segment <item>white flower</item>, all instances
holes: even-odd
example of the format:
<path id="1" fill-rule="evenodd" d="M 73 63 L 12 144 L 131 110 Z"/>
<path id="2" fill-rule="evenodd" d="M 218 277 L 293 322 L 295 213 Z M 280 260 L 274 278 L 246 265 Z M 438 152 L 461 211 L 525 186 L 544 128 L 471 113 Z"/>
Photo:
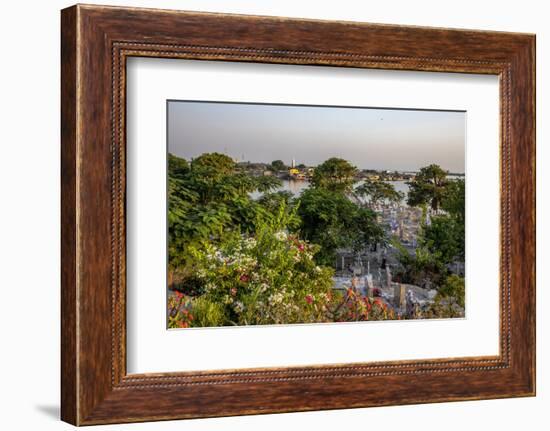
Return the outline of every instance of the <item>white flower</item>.
<path id="1" fill-rule="evenodd" d="M 274 234 L 274 235 L 277 240 L 282 241 L 286 240 L 287 238 L 287 233 L 283 231 L 279 231 Z"/>
<path id="2" fill-rule="evenodd" d="M 252 237 L 251 237 L 244 239 L 244 247 L 247 249 L 251 249 L 255 247 L 257 243 L 256 239 Z"/>
<path id="3" fill-rule="evenodd" d="M 280 292 L 279 292 L 272 294 L 269 298 L 269 302 L 271 303 L 278 304 L 282 303 L 284 299 L 284 295 Z"/>

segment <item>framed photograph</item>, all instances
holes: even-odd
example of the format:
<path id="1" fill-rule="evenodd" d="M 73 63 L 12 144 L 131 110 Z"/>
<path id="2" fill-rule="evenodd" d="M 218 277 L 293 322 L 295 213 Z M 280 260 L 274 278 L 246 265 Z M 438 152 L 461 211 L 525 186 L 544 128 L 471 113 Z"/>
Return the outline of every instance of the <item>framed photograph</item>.
<path id="1" fill-rule="evenodd" d="M 535 395 L 535 35 L 81 5 L 62 10 L 62 420 L 82 425 L 527 396 Z"/>

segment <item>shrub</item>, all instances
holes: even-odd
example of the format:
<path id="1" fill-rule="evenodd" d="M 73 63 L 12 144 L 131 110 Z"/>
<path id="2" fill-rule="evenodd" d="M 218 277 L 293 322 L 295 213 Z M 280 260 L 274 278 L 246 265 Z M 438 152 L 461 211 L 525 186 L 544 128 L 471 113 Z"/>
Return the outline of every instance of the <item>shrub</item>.
<path id="1" fill-rule="evenodd" d="M 168 328 L 186 328 L 191 326 L 194 318 L 190 310 L 192 301 L 190 297 L 186 296 L 180 292 L 175 292 L 168 300 Z"/>
<path id="2" fill-rule="evenodd" d="M 313 259 L 318 247 L 282 230 L 278 230 L 280 223 L 275 222 L 271 224 L 261 222 L 253 235 L 238 235 L 219 245 L 207 244 L 200 248 L 191 249 L 194 258 L 196 274 L 203 284 L 205 293 L 196 299 L 195 303 L 199 304 L 201 318 L 196 317 L 194 324 L 198 326 L 211 326 L 212 320 L 218 325 L 234 325 L 308 323 L 326 321 L 325 306 L 329 299 L 332 286 L 332 269 L 317 265 Z"/>
<path id="3" fill-rule="evenodd" d="M 453 302 L 463 308 L 465 307 L 465 282 L 464 278 L 459 276 L 455 274 L 453 274 L 446 278 L 445 283 L 438 290 L 438 296 L 441 300 L 444 298 L 451 302 Z"/>
<path id="4" fill-rule="evenodd" d="M 330 302 L 327 306 L 327 311 L 330 321 L 339 322 L 364 321 L 387 320 L 392 320 L 397 317 L 393 309 L 386 304 L 381 298 L 372 298 L 361 295 L 350 288 L 343 294 L 339 293 L 331 298 Z"/>

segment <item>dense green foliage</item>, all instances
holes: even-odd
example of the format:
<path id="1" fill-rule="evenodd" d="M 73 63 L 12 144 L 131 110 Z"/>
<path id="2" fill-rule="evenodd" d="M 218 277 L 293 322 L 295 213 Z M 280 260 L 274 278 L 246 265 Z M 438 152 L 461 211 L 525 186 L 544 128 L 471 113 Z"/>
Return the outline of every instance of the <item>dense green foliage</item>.
<path id="1" fill-rule="evenodd" d="M 195 159 L 189 165 L 185 160 L 169 154 L 168 165 L 168 189 L 169 267 L 171 275 L 179 279 L 186 279 L 192 271 L 192 260 L 189 254 L 189 246 L 193 244 L 214 243 L 221 242 L 236 232 L 249 233 L 254 231 L 256 219 L 269 219 L 273 215 L 266 207 L 250 198 L 249 194 L 254 191 L 269 192 L 280 186 L 280 180 L 271 176 L 253 177 L 237 170 L 235 162 L 226 155 L 215 153 L 206 153 Z"/>
<path id="2" fill-rule="evenodd" d="M 444 210 L 444 213 L 432 216 L 427 223 L 422 225 L 415 254 L 411 256 L 399 243 L 394 244 L 399 250 L 399 259 L 401 266 L 398 277 L 405 282 L 420 285 L 429 284 L 438 290 L 436 301 L 438 318 L 446 310 L 450 313 L 455 311 L 453 304 L 464 307 L 464 278 L 452 273 L 452 267 L 455 263 L 464 261 L 465 255 L 465 183 L 464 179 L 454 180 L 440 179 L 438 189 L 436 193 L 433 187 L 426 187 L 422 190 L 431 190 L 420 203 L 425 204 L 431 202 L 432 208 L 435 195 L 438 202 L 437 206 Z M 441 174 L 442 170 L 437 165 L 431 165 L 424 173 L 429 172 Z M 440 306 L 442 300 L 448 301 L 446 307 Z M 416 181 L 421 184 L 425 175 Z"/>
<path id="3" fill-rule="evenodd" d="M 446 192 L 446 187 L 448 183 L 447 176 L 447 172 L 437 165 L 433 164 L 426 167 L 423 167 L 413 180 L 406 183 L 409 185 L 408 200 L 408 204 L 412 206 L 419 206 L 429 204 L 433 210 L 437 211 L 440 207 L 443 197 Z"/>
<path id="4" fill-rule="evenodd" d="M 423 227 L 423 233 L 421 237 L 421 244 L 427 248 L 431 253 L 437 254 L 442 262 L 449 264 L 457 260 L 464 260 L 465 254 L 465 184 L 464 180 L 450 180 L 447 184 L 441 200 L 441 206 L 446 212 L 445 214 L 433 216 L 430 224 Z"/>
<path id="5" fill-rule="evenodd" d="M 362 197 L 368 197 L 370 205 L 375 205 L 381 201 L 385 201 L 397 203 L 401 201 L 404 197 L 403 193 L 396 191 L 392 184 L 382 181 L 375 181 L 367 179 L 363 184 L 354 189 L 354 193 Z"/>
<path id="6" fill-rule="evenodd" d="M 355 251 L 363 250 L 369 245 L 384 242 L 384 233 L 382 228 L 376 221 L 376 215 L 372 210 L 358 206 L 349 200 L 344 194 L 322 188 L 313 187 L 305 190 L 301 195 L 298 213 L 302 222 L 300 231 L 304 238 L 321 246 L 321 250 L 316 256 L 318 262 L 327 265 L 333 264 L 337 249 L 348 247 Z"/>
<path id="7" fill-rule="evenodd" d="M 359 254 L 370 248 L 387 242 L 386 233 L 373 210 L 359 201 L 356 196 L 368 198 L 369 205 L 381 202 L 400 202 L 404 197 L 388 183 L 368 180 L 354 189 L 358 173 L 356 168 L 343 159 L 331 158 L 315 168 L 309 185 L 298 198 L 286 191 L 279 190 L 281 182 L 276 175 L 264 175 L 260 168 L 253 171 L 223 154 L 205 153 L 189 162 L 169 153 L 168 160 L 169 283 L 173 293 L 169 299 L 169 323 L 170 327 L 210 326 L 366 320 L 396 318 L 383 302 L 360 296 L 353 289 L 344 294 L 333 290 L 334 263 L 339 249 Z M 451 273 L 450 265 L 464 259 L 464 181 L 447 180 L 445 171 L 434 164 L 423 169 L 410 184 L 409 205 L 429 206 L 438 212 L 422 225 L 415 254 L 411 254 L 396 242 L 400 264 L 397 276 L 404 282 L 437 288 L 440 307 L 430 312 L 440 317 L 453 304 L 464 307 L 464 279 Z M 288 169 L 280 159 L 267 166 L 273 173 Z"/>
<path id="8" fill-rule="evenodd" d="M 427 248 L 420 246 L 416 248 L 415 253 L 411 255 L 406 248 L 397 242 L 394 242 L 394 246 L 398 249 L 398 257 L 401 267 L 396 275 L 396 280 L 405 283 L 417 285 L 423 287 L 433 287 L 443 284 L 448 272 L 444 262 L 442 262 L 438 255 L 431 253 Z"/>
<path id="9" fill-rule="evenodd" d="M 283 171 L 287 169 L 287 167 L 283 161 L 281 160 L 275 160 L 271 162 L 271 167 L 273 171 Z"/>
<path id="10" fill-rule="evenodd" d="M 346 160 L 338 158 L 330 158 L 316 167 L 312 179 L 312 187 L 325 189 L 334 192 L 343 193 L 347 193 L 351 192 L 357 171 L 356 167 L 352 165 Z"/>
<path id="11" fill-rule="evenodd" d="M 239 325 L 289 323 L 303 323 L 324 321 L 325 308 L 332 285 L 332 270 L 327 267 L 319 267 L 312 257 L 320 248 L 285 232 L 283 223 L 259 224 L 253 236 L 240 235 L 218 246 L 210 244 L 203 248 L 193 248 L 192 252 L 196 259 L 196 268 L 198 276 L 205 284 L 205 293 L 200 297 L 207 308 L 217 310 L 213 315 L 216 320 L 223 314 L 225 323 Z M 216 321 L 209 321 L 208 326 L 220 324 Z"/>

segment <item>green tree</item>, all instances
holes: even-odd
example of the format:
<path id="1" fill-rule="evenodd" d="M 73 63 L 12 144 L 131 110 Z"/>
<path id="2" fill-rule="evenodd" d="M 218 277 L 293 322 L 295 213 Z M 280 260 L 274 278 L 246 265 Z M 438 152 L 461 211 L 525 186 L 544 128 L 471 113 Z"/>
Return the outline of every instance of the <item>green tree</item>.
<path id="1" fill-rule="evenodd" d="M 407 204 L 411 206 L 416 206 L 429 205 L 433 210 L 437 211 L 440 207 L 446 192 L 446 188 L 448 184 L 447 175 L 447 171 L 443 170 L 439 165 L 433 164 L 422 168 L 413 180 L 407 182 L 409 188 Z"/>
<path id="2" fill-rule="evenodd" d="M 276 211 L 280 206 L 283 202 L 287 207 L 291 207 L 293 199 L 293 195 L 292 192 L 284 190 L 285 191 L 278 191 L 265 193 L 258 199 L 258 203 L 259 203 L 267 209 L 271 211 Z"/>
<path id="3" fill-rule="evenodd" d="M 281 187 L 281 181 L 277 177 L 271 176 L 259 176 L 254 178 L 254 189 L 262 193 L 270 193 L 276 190 Z"/>
<path id="4" fill-rule="evenodd" d="M 446 264 L 449 264 L 457 260 L 463 260 L 464 256 L 465 238 L 464 225 L 458 218 L 448 215 L 432 216 L 430 224 L 422 227 L 421 234 L 419 238 L 419 243 L 424 246 L 442 262 Z"/>
<path id="5" fill-rule="evenodd" d="M 444 263 L 449 264 L 459 260 L 464 262 L 465 254 L 465 184 L 464 180 L 452 180 L 447 183 L 445 192 L 441 202 L 441 208 L 447 213 L 432 217 L 429 225 L 423 226 L 419 241 L 433 253 L 437 254 Z"/>
<path id="6" fill-rule="evenodd" d="M 455 274 L 452 274 L 446 278 L 445 282 L 438 290 L 438 295 L 440 299 L 444 298 L 450 301 L 456 302 L 460 307 L 465 308 L 465 279 Z"/>
<path id="7" fill-rule="evenodd" d="M 457 179 L 448 181 L 444 195 L 441 204 L 442 209 L 446 211 L 446 212 L 463 220 L 465 219 L 465 183 L 464 179 Z"/>
<path id="8" fill-rule="evenodd" d="M 444 262 L 426 248 L 421 246 L 416 248 L 415 252 L 412 254 L 402 245 L 397 241 L 392 241 L 398 252 L 397 258 L 400 265 L 396 273 L 395 279 L 399 282 L 413 284 L 423 287 L 428 287 L 435 288 L 441 285 L 445 280 L 449 272 Z"/>
<path id="9" fill-rule="evenodd" d="M 357 171 L 356 167 L 352 165 L 346 160 L 338 158 L 330 158 L 315 168 L 311 182 L 312 182 L 313 187 L 325 189 L 333 192 L 346 193 L 351 192 Z"/>
<path id="10" fill-rule="evenodd" d="M 200 172 L 205 174 L 212 178 L 218 178 L 225 175 L 232 174 L 235 170 L 236 163 L 228 156 L 224 154 L 214 152 L 212 153 L 204 153 L 191 161 L 191 168 L 196 172 Z"/>
<path id="11" fill-rule="evenodd" d="M 363 249 L 370 245 L 384 241 L 384 233 L 376 220 L 376 215 L 372 210 L 360 207 L 352 202 L 342 193 L 321 188 L 309 188 L 303 192 L 299 199 L 298 214 L 302 222 L 300 229 L 301 236 L 310 242 L 321 245 L 321 249 L 316 255 L 317 261 L 322 264 L 332 265 L 336 256 L 336 249 L 341 248 L 351 248 L 356 251 Z"/>
<path id="12" fill-rule="evenodd" d="M 406 282 L 416 284 L 425 284 L 427 280 L 439 291 L 443 292 L 440 297 L 446 296 L 443 293 L 450 290 L 457 291 L 457 276 L 450 280 L 452 264 L 458 261 L 464 261 L 465 255 L 465 186 L 464 180 L 448 180 L 441 198 L 441 207 L 445 213 L 431 217 L 430 222 L 422 225 L 418 239 L 418 246 L 413 255 L 398 243 L 395 244 L 399 251 L 398 259 L 401 265 L 399 277 Z"/>
<path id="13" fill-rule="evenodd" d="M 168 156 L 168 171 L 171 179 L 179 178 L 183 178 L 189 171 L 189 163 L 185 159 L 181 158 L 169 153 Z"/>
<path id="14" fill-rule="evenodd" d="M 404 198 L 404 194 L 395 190 L 394 186 L 392 184 L 382 181 L 375 181 L 368 179 L 362 184 L 356 188 L 355 187 L 354 193 L 362 197 L 368 197 L 370 205 L 375 205 L 379 202 L 384 200 L 398 203 Z"/>
<path id="15" fill-rule="evenodd" d="M 256 191 L 267 193 L 280 187 L 280 180 L 274 177 L 254 177 L 237 170 L 235 162 L 227 156 L 219 153 L 205 153 L 195 159 L 189 164 L 186 160 L 170 154 L 168 160 L 168 185 L 169 275 L 170 283 L 193 277 L 193 261 L 188 251 L 190 245 L 211 242 L 216 243 L 241 232 L 253 232 L 256 219 L 268 219 L 273 216 L 268 209 L 252 199 L 249 194 Z"/>
<path id="16" fill-rule="evenodd" d="M 273 171 L 283 171 L 287 169 L 287 167 L 283 161 L 281 160 L 275 160 L 271 162 L 271 167 Z"/>

